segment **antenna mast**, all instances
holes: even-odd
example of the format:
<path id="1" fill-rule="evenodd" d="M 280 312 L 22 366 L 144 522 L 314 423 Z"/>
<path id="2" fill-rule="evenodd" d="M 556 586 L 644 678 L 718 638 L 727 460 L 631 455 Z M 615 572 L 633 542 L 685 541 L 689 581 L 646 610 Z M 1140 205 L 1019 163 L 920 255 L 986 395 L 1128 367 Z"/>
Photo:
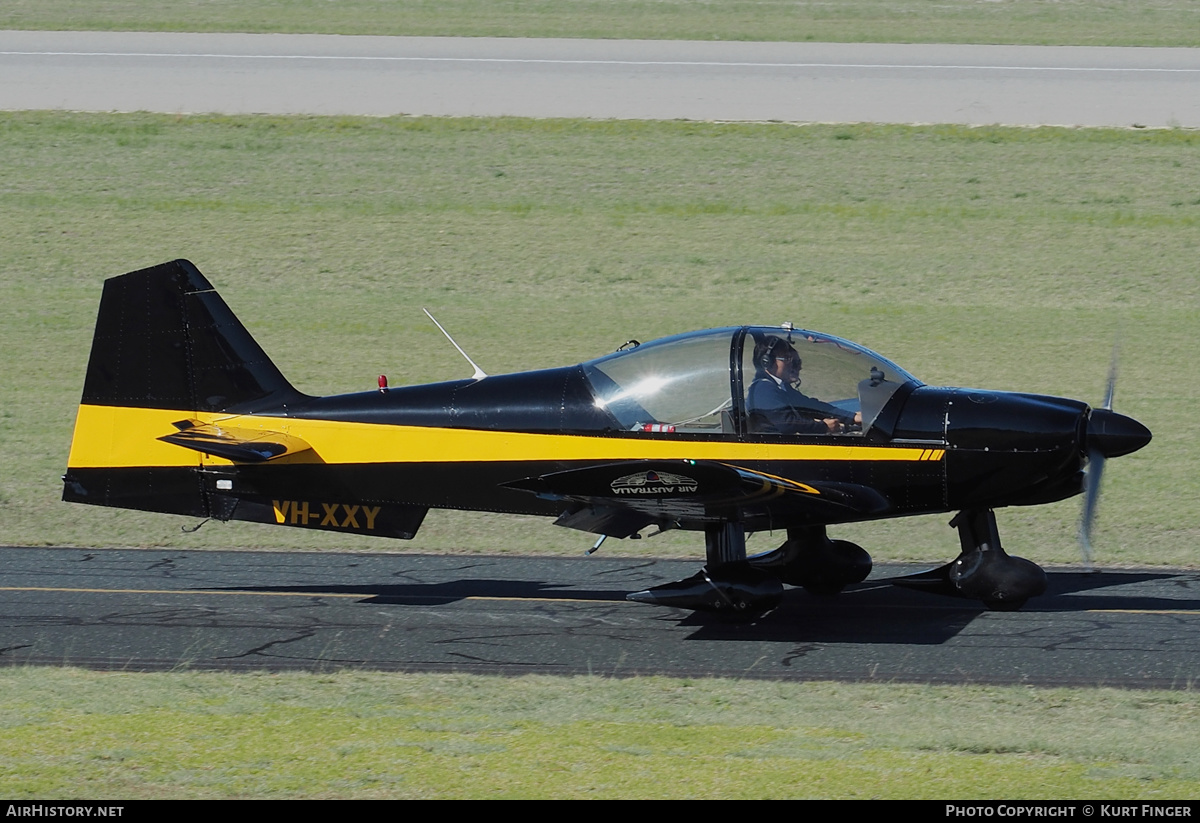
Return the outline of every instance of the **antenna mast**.
<path id="1" fill-rule="evenodd" d="M 475 371 L 471 378 L 478 381 L 488 376 L 467 354 L 428 310 L 423 308 L 424 312 L 455 348 L 467 361 Z"/>

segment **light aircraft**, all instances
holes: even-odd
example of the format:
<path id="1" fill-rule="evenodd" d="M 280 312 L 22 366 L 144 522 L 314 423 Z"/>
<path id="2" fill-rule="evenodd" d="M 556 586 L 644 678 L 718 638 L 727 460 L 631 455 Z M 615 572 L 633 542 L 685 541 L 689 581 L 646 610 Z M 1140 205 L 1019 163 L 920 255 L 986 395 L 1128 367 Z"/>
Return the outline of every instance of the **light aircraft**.
<path id="1" fill-rule="evenodd" d="M 734 614 L 761 614 L 778 603 L 785 583 L 829 595 L 868 576 L 872 559 L 861 547 L 826 535 L 831 524 L 953 511 L 962 554 L 942 568 L 904 580 L 911 585 L 977 599 L 993 609 L 1016 609 L 1047 586 L 1043 569 L 1001 547 L 994 509 L 1056 501 L 1086 491 L 1081 535 L 1087 540 L 1105 459 L 1138 451 L 1152 438 L 1148 428 L 1111 410 L 1115 368 L 1102 408 L 1057 397 L 925 385 L 894 363 L 848 340 L 792 327 L 741 326 L 692 332 L 623 348 L 582 364 L 522 373 L 490 375 L 392 389 L 381 376 L 378 389 L 339 396 L 310 397 L 293 388 L 192 262 L 178 260 L 106 280 L 64 482 L 64 501 L 408 539 L 412 539 L 430 507 L 553 516 L 556 524 L 600 535 L 633 539 L 649 529 L 703 531 L 707 563 L 694 577 L 628 595 L 635 601 Z M 748 557 L 746 534 L 774 530 L 787 532 L 779 549 Z"/>

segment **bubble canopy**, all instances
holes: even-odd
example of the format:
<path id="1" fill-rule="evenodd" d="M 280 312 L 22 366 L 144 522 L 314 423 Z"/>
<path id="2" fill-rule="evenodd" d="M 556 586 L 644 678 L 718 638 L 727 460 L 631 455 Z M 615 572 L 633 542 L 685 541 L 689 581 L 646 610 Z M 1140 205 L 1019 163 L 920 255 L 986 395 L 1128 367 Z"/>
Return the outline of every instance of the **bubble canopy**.
<path id="1" fill-rule="evenodd" d="M 786 327 L 732 327 L 681 334 L 628 348 L 582 364 L 598 408 L 608 412 L 625 431 L 743 434 L 747 433 L 780 434 L 754 427 L 751 388 L 757 381 L 770 380 L 764 353 L 800 360 L 799 380 L 789 384 L 791 397 L 801 396 L 813 400 L 812 419 L 832 415 L 852 421 L 858 412 L 862 417 L 862 425 L 849 424 L 843 434 L 854 436 L 868 431 L 876 415 L 901 386 L 922 384 L 891 361 L 851 341 L 826 334 Z"/>

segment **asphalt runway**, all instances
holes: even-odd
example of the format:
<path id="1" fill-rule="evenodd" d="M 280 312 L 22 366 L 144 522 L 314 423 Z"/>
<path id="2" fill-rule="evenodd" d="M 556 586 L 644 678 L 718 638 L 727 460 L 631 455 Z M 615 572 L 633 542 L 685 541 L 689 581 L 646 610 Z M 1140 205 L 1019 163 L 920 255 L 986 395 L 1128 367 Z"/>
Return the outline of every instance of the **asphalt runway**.
<path id="1" fill-rule="evenodd" d="M 1185 127 L 1200 127 L 1200 49 L 580 40 L 501 38 L 428 38 L 292 35 L 3 31 L 0 37 L 0 109 L 379 115 L 400 114 L 814 122 L 856 122 Z"/>
<path id="2" fill-rule="evenodd" d="M 883 578 L 920 569 L 894 566 L 877 568 L 870 579 L 835 598 L 817 598 L 789 588 L 781 607 L 756 623 L 741 623 L 625 601 L 624 593 L 691 575 L 701 561 L 308 553 L 0 548 L 0 665 L 56 664 L 137 671 L 178 669 L 455 671 L 485 673 L 705 676 L 807 680 L 979 683 L 1190 688 L 1200 679 L 1200 571 L 1050 572 L 1050 592 L 1015 613 L 988 612 L 975 603 L 891 586 Z"/>

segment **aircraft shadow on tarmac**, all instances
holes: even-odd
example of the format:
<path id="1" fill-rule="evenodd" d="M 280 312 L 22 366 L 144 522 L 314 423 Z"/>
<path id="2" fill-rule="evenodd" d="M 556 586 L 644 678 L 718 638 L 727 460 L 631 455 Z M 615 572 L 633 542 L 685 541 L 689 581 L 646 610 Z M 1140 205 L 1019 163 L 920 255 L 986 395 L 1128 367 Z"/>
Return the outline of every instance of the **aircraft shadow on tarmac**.
<path id="1" fill-rule="evenodd" d="M 1103 589 L 1172 580 L 1182 586 L 1200 582 L 1200 575 L 1193 573 L 1135 571 L 1105 572 L 1063 571 L 1048 573 L 1048 588 L 1045 596 L 1032 602 L 1033 609 L 1042 611 L 1057 610 L 1081 611 L 1088 610 L 1172 611 L 1200 609 L 1200 587 L 1195 589 L 1196 596 L 1185 598 L 1170 598 L 1116 591 L 1103 594 L 1081 594 Z M 1061 599 L 1061 595 L 1080 595 L 1067 600 Z"/>
<path id="2" fill-rule="evenodd" d="M 871 580 L 849 587 L 836 597 L 816 597 L 800 589 L 788 589 L 778 609 L 755 619 L 732 620 L 717 614 L 628 606 L 642 610 L 647 621 L 662 621 L 693 630 L 690 639 L 781 640 L 835 643 L 935 645 L 948 641 L 981 615 L 1011 616 L 986 610 L 977 600 L 952 597 L 893 586 L 892 578 Z M 237 591 L 308 593 L 315 595 L 362 595 L 361 603 L 422 607 L 446 605 L 472 599 L 507 601 L 551 601 L 588 607 L 592 604 L 625 603 L 626 589 L 592 589 L 543 581 L 475 578 L 424 584 L 338 585 L 275 587 L 239 587 Z M 1178 578 L 1181 586 L 1195 581 L 1195 576 L 1168 572 L 1123 572 L 1095 573 L 1064 571 L 1049 573 L 1048 593 L 1028 603 L 1020 614 L 1025 621 L 1043 614 L 1103 611 L 1143 612 L 1148 614 L 1200 610 L 1200 597 L 1178 598 L 1135 593 L 1127 588 Z"/>
<path id="3" fill-rule="evenodd" d="M 625 590 L 595 590 L 573 589 L 564 585 L 540 581 L 470 578 L 437 583 L 419 584 L 343 585 L 237 587 L 236 591 L 306 593 L 342 596 L 360 594 L 367 603 L 418 606 L 443 605 L 474 598 L 506 600 L 621 601 L 625 601 Z"/>

